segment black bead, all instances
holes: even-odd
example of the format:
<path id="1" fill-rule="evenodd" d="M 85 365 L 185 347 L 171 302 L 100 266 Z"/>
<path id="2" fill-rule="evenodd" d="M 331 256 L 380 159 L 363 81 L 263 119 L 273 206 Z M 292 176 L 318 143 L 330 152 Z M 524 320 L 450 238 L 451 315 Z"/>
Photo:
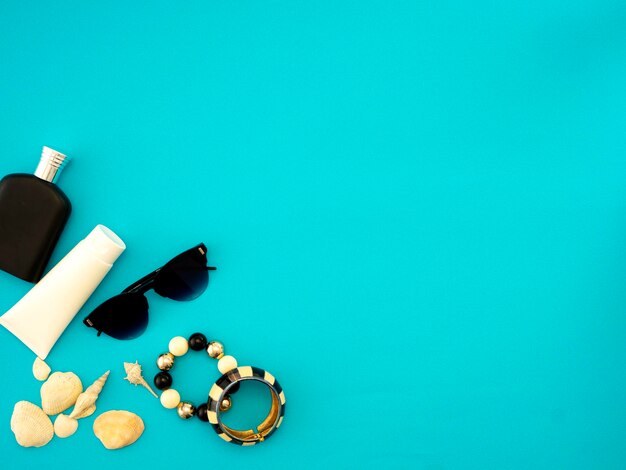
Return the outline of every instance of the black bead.
<path id="1" fill-rule="evenodd" d="M 164 390 L 169 389 L 172 385 L 173 381 L 171 375 L 167 372 L 163 371 L 159 373 L 154 377 L 154 385 L 160 390 Z"/>
<path id="2" fill-rule="evenodd" d="M 199 351 L 207 348 L 208 344 L 207 339 L 202 333 L 195 333 L 190 336 L 188 342 L 189 346 L 192 350 Z"/>
<path id="3" fill-rule="evenodd" d="M 203 403 L 196 408 L 196 414 L 201 421 L 208 422 L 207 408 L 207 404 Z"/>

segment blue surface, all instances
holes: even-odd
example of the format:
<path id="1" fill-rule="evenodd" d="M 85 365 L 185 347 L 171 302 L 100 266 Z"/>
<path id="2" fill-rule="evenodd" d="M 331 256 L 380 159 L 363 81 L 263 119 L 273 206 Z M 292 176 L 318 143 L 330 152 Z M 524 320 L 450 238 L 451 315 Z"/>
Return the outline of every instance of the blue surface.
<path id="1" fill-rule="evenodd" d="M 0 331 L 3 359 L 0 441 L 4 468 L 220 468 L 625 468 L 626 464 L 626 184 L 626 6 L 619 0 L 471 2 L 354 1 L 282 2 L 27 2 L 8 0 L 0 8 L 0 174 L 34 171 L 42 144 L 74 156 L 59 183 L 74 203 L 74 211 L 52 260 L 56 262 L 97 223 L 107 224 L 125 240 L 129 248 L 48 357 L 53 370 L 75 371 L 87 384 L 108 368 L 112 371 L 97 410 L 128 409 L 142 415 L 147 429 L 137 444 L 118 452 L 105 451 L 91 431 L 93 417 L 82 420 L 77 434 L 39 449 L 20 449 L 8 427 L 13 404 L 21 398 L 38 402 L 39 385 L 30 374 L 33 355 L 5 330 Z M 198 330 L 220 339 L 240 361 L 273 371 L 285 389 L 288 403 L 285 424 L 267 443 L 247 450 L 224 443 L 199 421 L 184 422 L 144 391 L 123 382 L 122 361 L 140 360 L 149 379 L 155 372 L 154 359 L 174 336 Z M 184 249 L 204 240 L 218 269 L 206 293 L 193 303 L 178 303 L 150 294 L 151 324 L 142 338 L 127 343 L 96 336 L 80 322 L 93 307 Z M 187 398 L 199 403 L 218 374 L 213 365 L 200 356 L 186 358 L 177 371 Z M 0 308 L 6 311 L 30 286 L 0 273 Z"/>

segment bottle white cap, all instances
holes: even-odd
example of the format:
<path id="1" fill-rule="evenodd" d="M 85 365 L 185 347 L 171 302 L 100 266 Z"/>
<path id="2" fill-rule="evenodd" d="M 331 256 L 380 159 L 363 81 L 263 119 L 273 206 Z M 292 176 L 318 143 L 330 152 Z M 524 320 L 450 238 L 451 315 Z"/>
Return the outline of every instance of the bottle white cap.
<path id="1" fill-rule="evenodd" d="M 110 229 L 103 225 L 97 225 L 84 240 L 94 255 L 105 263 L 113 264 L 125 249 L 126 247 L 125 243 Z"/>

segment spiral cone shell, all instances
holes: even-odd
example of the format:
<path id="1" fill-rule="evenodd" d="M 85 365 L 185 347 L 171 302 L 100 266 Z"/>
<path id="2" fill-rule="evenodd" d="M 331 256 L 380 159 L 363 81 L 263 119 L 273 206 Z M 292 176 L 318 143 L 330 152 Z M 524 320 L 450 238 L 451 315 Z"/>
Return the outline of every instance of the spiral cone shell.
<path id="1" fill-rule="evenodd" d="M 95 403 L 109 375 L 110 371 L 107 371 L 93 383 L 82 393 L 78 397 L 73 410 L 70 415 L 71 418 L 78 419 L 89 416 L 95 412 L 96 408 Z"/>

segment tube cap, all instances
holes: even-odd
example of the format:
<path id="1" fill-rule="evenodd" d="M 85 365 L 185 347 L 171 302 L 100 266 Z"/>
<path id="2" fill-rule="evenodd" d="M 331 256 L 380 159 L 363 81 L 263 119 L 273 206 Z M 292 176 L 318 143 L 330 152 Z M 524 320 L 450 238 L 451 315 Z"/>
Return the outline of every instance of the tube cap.
<path id="1" fill-rule="evenodd" d="M 110 229 L 103 225 L 97 225 L 84 240 L 95 256 L 104 262 L 112 265 L 126 248 L 125 243 Z"/>

